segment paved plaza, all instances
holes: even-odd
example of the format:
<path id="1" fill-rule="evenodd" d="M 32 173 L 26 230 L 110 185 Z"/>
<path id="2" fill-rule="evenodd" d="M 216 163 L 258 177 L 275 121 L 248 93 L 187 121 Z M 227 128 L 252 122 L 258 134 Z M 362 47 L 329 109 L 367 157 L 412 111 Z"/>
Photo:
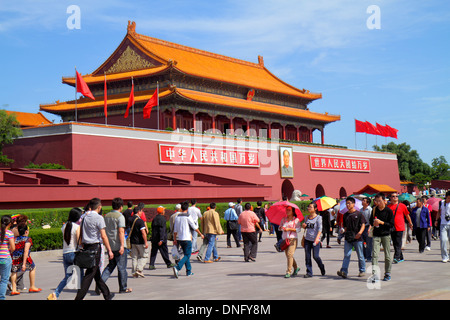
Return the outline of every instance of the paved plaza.
<path id="1" fill-rule="evenodd" d="M 302 278 L 305 273 L 304 248 L 298 247 L 294 257 L 301 268 L 299 276 L 288 279 L 284 278 L 286 267 L 286 258 L 284 253 L 276 252 L 274 246 L 276 240 L 275 236 L 264 232 L 262 240 L 258 245 L 258 253 L 256 262 L 244 262 L 242 248 L 226 248 L 226 235 L 219 236 L 218 251 L 222 259 L 218 262 L 207 264 L 197 261 L 195 254 L 191 257 L 193 277 L 186 277 L 184 267 L 177 280 L 173 275 L 172 269 L 168 269 L 159 254 L 156 261 L 156 270 L 149 270 L 147 265 L 144 271 L 145 278 L 132 278 L 130 274 L 131 259 L 128 260 L 129 279 L 127 285 L 133 289 L 132 293 L 118 295 L 117 269 L 106 283 L 115 294 L 114 300 L 194 300 L 198 301 L 209 300 L 243 301 L 248 300 L 374 300 L 439 300 L 450 299 L 450 263 L 441 262 L 439 241 L 432 241 L 431 251 L 419 254 L 417 240 L 407 245 L 404 251 L 405 261 L 392 266 L 392 280 L 388 282 L 381 281 L 376 289 L 367 282 L 368 272 L 365 278 L 358 277 L 358 266 L 356 252 L 353 252 L 349 270 L 349 277 L 344 280 L 335 274 L 340 268 L 343 256 L 343 244 L 338 245 L 335 237 L 331 238 L 331 248 L 321 248 L 320 255 L 326 267 L 326 276 L 321 276 L 317 266 L 313 260 L 314 278 Z M 7 300 L 45 300 L 63 277 L 62 255 L 61 250 L 31 254 L 37 266 L 36 285 L 43 290 L 39 293 L 24 292 L 18 296 L 7 296 Z M 74 300 L 76 293 L 75 289 L 65 289 L 58 300 Z M 95 295 L 93 283 L 85 300 L 103 300 L 102 296 Z M 380 257 L 380 268 L 384 270 L 384 252 Z M 28 274 L 25 274 L 25 286 L 29 287 Z M 370 270 L 370 262 L 365 267 Z"/>

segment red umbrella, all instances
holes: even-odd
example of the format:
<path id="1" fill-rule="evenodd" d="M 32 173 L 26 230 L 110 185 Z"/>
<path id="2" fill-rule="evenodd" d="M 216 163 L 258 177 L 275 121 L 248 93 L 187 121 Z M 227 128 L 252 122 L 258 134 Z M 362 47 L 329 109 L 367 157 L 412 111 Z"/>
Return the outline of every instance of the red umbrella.
<path id="1" fill-rule="evenodd" d="M 427 200 L 427 204 L 431 206 L 432 207 L 432 211 L 438 211 L 439 209 L 439 202 L 443 199 L 433 197 Z"/>
<path id="2" fill-rule="evenodd" d="M 298 219 L 301 221 L 303 220 L 303 216 L 300 209 L 299 209 L 297 205 L 288 201 L 281 201 L 275 203 L 267 210 L 266 215 L 271 223 L 273 224 L 280 225 L 281 219 L 286 216 L 286 207 L 291 206 L 294 210 L 295 214 L 296 214 Z"/>

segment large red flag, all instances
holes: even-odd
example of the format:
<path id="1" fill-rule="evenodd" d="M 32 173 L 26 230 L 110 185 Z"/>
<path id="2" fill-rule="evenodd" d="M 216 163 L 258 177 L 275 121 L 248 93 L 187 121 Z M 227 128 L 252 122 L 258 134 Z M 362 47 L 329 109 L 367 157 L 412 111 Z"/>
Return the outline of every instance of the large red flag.
<path id="1" fill-rule="evenodd" d="M 397 136 L 397 132 L 400 131 L 396 129 L 391 127 L 386 124 L 385 126 L 389 134 L 389 138 L 390 137 L 398 139 Z"/>
<path id="2" fill-rule="evenodd" d="M 379 131 L 381 136 L 386 137 L 390 136 L 389 135 L 388 131 L 386 127 L 381 125 L 377 123 L 376 122 L 376 126 L 378 130 Z"/>
<path id="3" fill-rule="evenodd" d="M 124 118 L 127 118 L 129 114 L 129 108 L 133 105 L 135 101 L 134 98 L 134 83 L 133 81 L 131 91 L 129 99 L 127 106 L 126 112 L 125 113 Z"/>
<path id="4" fill-rule="evenodd" d="M 151 114 L 152 107 L 157 106 L 158 102 L 158 90 L 156 89 L 154 93 L 149 100 L 145 106 L 143 110 L 143 115 L 144 119 L 149 119 Z"/>
<path id="5" fill-rule="evenodd" d="M 358 132 L 367 133 L 367 128 L 365 122 L 360 121 L 355 119 L 355 131 Z"/>
<path id="6" fill-rule="evenodd" d="M 85 96 L 95 100 L 95 99 L 90 90 L 88 86 L 84 80 L 78 72 L 77 70 L 76 73 L 76 92 L 79 92 Z"/>
<path id="7" fill-rule="evenodd" d="M 104 110 L 105 118 L 107 118 L 107 87 L 106 78 L 106 74 L 105 72 L 104 81 Z"/>
<path id="8" fill-rule="evenodd" d="M 366 121 L 367 133 L 370 134 L 376 135 L 380 135 L 380 133 L 376 127 L 372 124 L 370 122 Z"/>

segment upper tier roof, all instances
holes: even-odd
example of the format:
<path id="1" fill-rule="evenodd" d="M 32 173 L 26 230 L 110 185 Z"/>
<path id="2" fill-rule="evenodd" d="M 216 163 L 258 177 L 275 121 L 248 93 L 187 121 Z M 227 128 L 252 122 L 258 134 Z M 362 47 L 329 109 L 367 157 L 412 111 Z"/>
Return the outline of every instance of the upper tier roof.
<path id="1" fill-rule="evenodd" d="M 96 70 L 92 74 L 83 76 L 84 80 L 89 84 L 104 82 L 105 73 L 108 81 L 151 75 L 164 70 L 168 67 L 172 67 L 188 75 L 240 85 L 253 89 L 258 89 L 283 94 L 299 97 L 309 100 L 322 99 L 321 93 L 312 93 L 305 89 L 301 90 L 284 82 L 270 72 L 264 65 L 263 58 L 259 55 L 257 63 L 250 62 L 162 40 L 139 34 L 135 32 L 135 22 L 129 22 L 127 34 L 122 42 L 112 55 Z M 125 59 L 130 65 L 130 71 L 123 68 L 110 68 L 126 54 L 128 58 L 122 58 L 121 64 Z M 72 85 L 76 82 L 73 76 L 69 78 L 63 78 L 63 82 Z"/>

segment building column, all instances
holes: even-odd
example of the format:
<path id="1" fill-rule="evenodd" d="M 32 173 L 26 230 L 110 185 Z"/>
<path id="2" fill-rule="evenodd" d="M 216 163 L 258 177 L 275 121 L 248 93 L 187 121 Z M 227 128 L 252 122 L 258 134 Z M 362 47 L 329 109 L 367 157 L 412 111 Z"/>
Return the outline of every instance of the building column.
<path id="1" fill-rule="evenodd" d="M 172 107 L 172 125 L 174 132 L 177 128 L 176 119 L 176 111 L 174 107 Z"/>
<path id="2" fill-rule="evenodd" d="M 232 116 L 229 117 L 230 125 L 230 129 L 229 127 L 230 133 L 230 134 L 234 134 L 234 122 L 233 124 L 234 117 Z"/>
<path id="3" fill-rule="evenodd" d="M 194 133 L 197 129 L 196 124 L 196 111 L 195 111 L 192 113 L 193 117 L 193 125 Z"/>
<path id="4" fill-rule="evenodd" d="M 282 139 L 285 140 L 286 140 L 286 125 L 284 124 L 282 124 Z"/>
<path id="5" fill-rule="evenodd" d="M 321 144 L 324 144 L 324 129 L 322 129 L 324 128 L 320 129 L 321 133 Z"/>
<path id="6" fill-rule="evenodd" d="M 271 139 L 271 122 L 269 122 L 268 125 L 268 130 L 267 135 L 268 133 L 268 138 Z"/>
<path id="7" fill-rule="evenodd" d="M 296 139 L 299 143 L 300 139 L 300 128 L 299 126 L 295 126 L 296 128 Z"/>
<path id="8" fill-rule="evenodd" d="M 212 126 L 213 132 L 215 132 L 216 126 L 215 119 L 215 115 L 213 115 L 215 114 L 211 115 Z"/>

